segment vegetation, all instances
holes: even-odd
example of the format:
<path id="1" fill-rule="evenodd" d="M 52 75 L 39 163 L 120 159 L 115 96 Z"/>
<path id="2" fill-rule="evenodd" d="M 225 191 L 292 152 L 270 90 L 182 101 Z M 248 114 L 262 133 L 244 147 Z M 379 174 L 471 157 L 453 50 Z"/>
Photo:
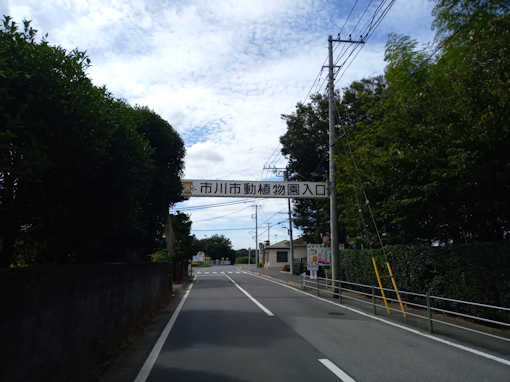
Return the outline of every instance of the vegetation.
<path id="1" fill-rule="evenodd" d="M 235 258 L 235 264 L 248 264 L 249 261 L 249 257 L 247 256 L 239 256 Z M 252 256 L 250 263 L 253 264 L 255 263 L 255 260 Z"/>
<path id="2" fill-rule="evenodd" d="M 195 267 L 210 267 L 210 264 L 208 263 L 196 262 L 192 262 L 192 266 Z"/>
<path id="3" fill-rule="evenodd" d="M 383 286 L 388 288 L 393 289 L 386 267 L 386 260 L 390 263 L 399 288 L 406 291 L 413 291 L 423 293 L 429 291 L 432 295 L 502 306 L 510 306 L 510 255 L 510 241 L 501 241 L 493 243 L 474 243 L 443 247 L 400 245 L 387 246 L 384 252 L 380 249 L 352 250 L 341 250 L 340 267 L 344 280 L 365 284 L 378 285 L 370 257 L 375 257 L 382 277 Z M 489 310 L 464 306 L 460 304 L 455 308 L 465 312 L 478 313 L 483 312 L 484 316 L 495 313 Z M 508 314 L 501 316 L 499 311 L 494 317 L 506 320 L 510 318 Z"/>
<path id="4" fill-rule="evenodd" d="M 103 87 L 95 87 L 85 73 L 90 63 L 85 53 L 77 50 L 67 51 L 60 47 L 50 46 L 44 39 L 37 41 L 35 31 L 26 20 L 21 30 L 6 16 L 0 31 L 0 154 L 0 267 L 38 263 L 82 263 L 125 260 L 151 252 L 160 247 L 169 205 L 180 200 L 180 177 L 183 165 L 184 147 L 182 140 L 172 127 L 154 112 L 144 107 L 133 107 L 114 97 Z"/>
<path id="5" fill-rule="evenodd" d="M 338 212 L 342 239 L 347 234 L 356 237 L 365 248 L 378 246 L 376 233 L 372 224 L 372 213 L 385 244 L 445 244 L 504 240 L 510 230 L 510 158 L 510 17 L 508 1 L 437 0 L 434 11 L 438 42 L 435 49 L 420 49 L 415 41 L 406 36 L 391 35 L 387 43 L 385 58 L 387 65 L 384 76 L 357 81 L 336 95 L 336 109 L 339 116 L 336 157 Z M 283 153 L 289 157 L 289 168 L 293 179 L 325 180 L 327 176 L 327 98 L 317 94 L 308 105 L 297 104 L 295 113 L 283 116 L 289 129 L 281 138 Z M 295 222 L 311 238 L 318 239 L 318 233 L 328 231 L 329 211 L 325 202 L 301 201 L 294 206 Z"/>
<path id="6" fill-rule="evenodd" d="M 195 252 L 202 251 L 213 260 L 224 258 L 228 258 L 231 262 L 233 264 L 235 260 L 235 251 L 233 250 L 231 240 L 222 235 L 214 235 L 210 237 L 202 239 L 195 239 L 194 248 Z"/>

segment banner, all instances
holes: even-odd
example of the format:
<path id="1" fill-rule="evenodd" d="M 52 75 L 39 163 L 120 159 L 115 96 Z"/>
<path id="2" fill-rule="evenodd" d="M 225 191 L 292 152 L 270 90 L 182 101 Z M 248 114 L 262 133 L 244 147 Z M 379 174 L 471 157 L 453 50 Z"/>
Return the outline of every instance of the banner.
<path id="1" fill-rule="evenodd" d="M 323 182 L 273 182 L 226 180 L 182 180 L 183 190 L 183 196 L 188 197 L 235 197 L 258 198 L 291 198 L 295 199 L 304 198 L 325 198 L 329 197 L 327 183 Z"/>

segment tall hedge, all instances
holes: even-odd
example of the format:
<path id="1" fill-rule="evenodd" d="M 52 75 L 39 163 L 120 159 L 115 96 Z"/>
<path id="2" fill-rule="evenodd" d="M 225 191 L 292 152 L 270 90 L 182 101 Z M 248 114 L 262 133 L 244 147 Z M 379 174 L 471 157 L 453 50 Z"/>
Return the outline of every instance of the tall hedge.
<path id="1" fill-rule="evenodd" d="M 371 260 L 372 255 L 376 259 L 383 284 L 386 288 L 392 288 L 386 265 L 387 260 L 390 264 L 400 290 L 426 293 L 429 289 L 432 295 L 508 307 L 510 306 L 510 241 L 499 241 L 456 245 L 445 247 L 416 246 L 408 245 L 397 245 L 385 247 L 385 255 L 381 249 L 356 250 L 350 249 L 340 251 L 340 263 L 343 279 L 347 281 L 376 285 L 377 281 Z M 461 310 L 474 313 L 477 309 L 466 309 L 459 304 Z"/>

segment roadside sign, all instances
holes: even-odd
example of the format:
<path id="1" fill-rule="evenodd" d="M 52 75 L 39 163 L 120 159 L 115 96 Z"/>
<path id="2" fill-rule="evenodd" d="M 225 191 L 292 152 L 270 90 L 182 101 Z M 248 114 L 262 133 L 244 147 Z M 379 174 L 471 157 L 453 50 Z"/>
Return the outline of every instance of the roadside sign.
<path id="1" fill-rule="evenodd" d="M 331 266 L 331 249 L 321 244 L 307 244 L 307 262 L 309 266 L 323 266 Z"/>
<path id="2" fill-rule="evenodd" d="M 284 182 L 278 182 L 270 181 L 266 182 L 258 181 L 220 180 L 182 180 L 183 190 L 183 196 L 188 197 L 231 197 L 262 198 L 291 198 L 295 199 L 306 198 L 328 198 L 329 195 L 326 182 L 294 182 L 290 181 Z"/>

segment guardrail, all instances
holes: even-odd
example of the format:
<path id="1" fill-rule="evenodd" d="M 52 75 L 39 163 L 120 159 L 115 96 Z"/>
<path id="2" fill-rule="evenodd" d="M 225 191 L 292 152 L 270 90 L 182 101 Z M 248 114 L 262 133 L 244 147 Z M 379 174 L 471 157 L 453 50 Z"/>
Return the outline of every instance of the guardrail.
<path id="1" fill-rule="evenodd" d="M 510 342 L 510 338 L 504 337 L 447 321 L 434 317 L 434 313 L 440 313 L 447 315 L 461 317 L 502 328 L 510 328 L 510 323 L 487 318 L 465 313 L 457 312 L 450 309 L 444 309 L 440 306 L 449 303 L 482 308 L 510 313 L 510 308 L 460 300 L 453 299 L 444 297 L 434 296 L 429 292 L 425 294 L 399 290 L 400 295 L 410 297 L 406 301 L 403 297 L 402 302 L 406 308 L 404 317 L 407 315 L 428 321 L 428 329 L 431 334 L 434 330 L 433 323 L 438 323 L 475 333 L 505 341 Z M 354 300 L 361 303 L 373 306 L 373 315 L 377 314 L 377 307 L 387 309 L 384 305 L 378 304 L 377 301 L 384 298 L 380 295 L 381 289 L 392 294 L 396 293 L 394 289 L 382 288 L 377 286 L 330 279 L 318 277 L 312 280 L 309 276 L 301 276 L 301 285 L 303 289 L 311 289 L 316 291 L 318 296 L 323 292 L 339 298 L 339 301 L 342 305 L 344 299 Z M 407 306 L 415 307 L 417 311 L 423 310 L 424 314 L 419 314 L 415 312 L 409 312 Z M 399 308 L 388 306 L 389 311 L 402 312 Z M 387 296 L 386 300 L 396 303 L 400 302 L 396 299 Z M 349 294 L 357 294 L 363 296 L 369 299 L 354 297 Z M 417 301 L 422 298 L 423 304 L 417 303 Z M 416 301 L 409 301 L 411 299 Z"/>

